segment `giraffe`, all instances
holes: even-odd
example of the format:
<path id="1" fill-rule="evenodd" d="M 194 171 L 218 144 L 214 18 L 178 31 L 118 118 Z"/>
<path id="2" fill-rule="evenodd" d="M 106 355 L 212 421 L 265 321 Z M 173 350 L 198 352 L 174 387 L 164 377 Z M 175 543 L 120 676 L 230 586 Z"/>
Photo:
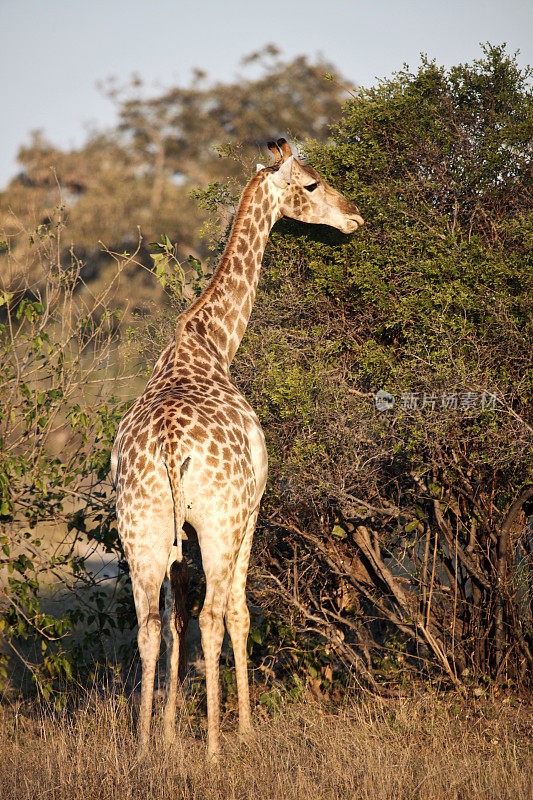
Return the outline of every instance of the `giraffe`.
<path id="1" fill-rule="evenodd" d="M 138 624 L 138 644 L 142 665 L 141 696 L 138 723 L 139 755 L 147 754 L 155 673 L 162 633 L 167 646 L 167 690 L 163 721 L 164 740 L 170 742 L 173 737 L 177 687 L 186 621 L 183 612 L 183 590 L 187 577 L 182 552 L 182 526 L 186 520 L 197 531 L 206 583 L 205 599 L 199 618 L 206 675 L 209 757 L 216 761 L 219 751 L 219 661 L 225 622 L 233 645 L 238 693 L 239 733 L 244 736 L 252 733 L 246 650 L 249 622 L 245 588 L 252 538 L 267 477 L 267 455 L 264 435 L 254 410 L 231 382 L 229 368 L 246 329 L 254 301 L 263 253 L 272 225 L 282 217 L 329 225 L 349 234 L 364 223 L 356 207 L 324 181 L 315 170 L 298 162 L 285 139 L 267 143 L 276 160 L 269 166 L 257 165 L 257 170 L 243 191 L 224 253 L 206 289 L 178 318 L 175 336 L 161 354 L 143 393 L 132 405 L 120 423 L 110 461 L 115 488 L 118 529 L 130 570 Z M 159 599 L 162 584 L 165 592 L 165 610 L 161 627 Z"/>

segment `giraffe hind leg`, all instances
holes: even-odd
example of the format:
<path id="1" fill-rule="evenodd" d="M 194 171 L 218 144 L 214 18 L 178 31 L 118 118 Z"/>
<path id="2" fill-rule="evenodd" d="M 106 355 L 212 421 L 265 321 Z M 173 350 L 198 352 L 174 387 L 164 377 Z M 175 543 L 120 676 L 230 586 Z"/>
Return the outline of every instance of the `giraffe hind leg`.
<path id="1" fill-rule="evenodd" d="M 138 723 L 138 750 L 140 759 L 147 755 L 150 731 L 155 673 L 160 648 L 161 630 L 161 622 L 159 612 L 159 597 L 161 584 L 152 583 L 144 586 L 135 585 L 135 580 L 133 579 L 135 602 L 139 625 L 137 640 L 142 664 L 141 700 Z"/>
<path id="2" fill-rule="evenodd" d="M 208 728 L 208 756 L 214 763 L 217 759 L 220 748 L 219 740 L 220 714 L 219 660 L 224 634 L 224 613 L 226 608 L 229 591 L 229 585 L 223 581 L 213 580 L 206 574 L 206 594 L 202 610 L 199 616 L 203 654 L 205 659 L 206 681 Z"/>
<path id="3" fill-rule="evenodd" d="M 126 544 L 126 550 L 131 576 L 133 594 L 139 627 L 137 639 L 142 668 L 141 691 L 141 700 L 138 718 L 138 745 L 139 757 L 143 757 L 147 754 L 150 732 L 155 674 L 161 643 L 160 592 L 166 571 L 172 543 L 172 530 L 166 521 L 165 515 L 150 515 L 145 509 L 142 519 L 135 525 L 125 526 L 122 514 L 117 516 L 122 539 Z"/>

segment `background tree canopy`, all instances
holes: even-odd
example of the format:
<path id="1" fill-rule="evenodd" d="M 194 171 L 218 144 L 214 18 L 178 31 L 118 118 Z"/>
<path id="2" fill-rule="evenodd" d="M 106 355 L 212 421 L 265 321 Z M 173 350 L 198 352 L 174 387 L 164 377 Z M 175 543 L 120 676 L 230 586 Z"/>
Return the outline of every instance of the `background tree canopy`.
<path id="1" fill-rule="evenodd" d="M 233 176 L 232 193 L 237 193 L 247 177 L 250 162 L 259 158 L 261 146 L 274 135 L 290 135 L 300 140 L 310 136 L 321 141 L 327 138 L 330 124 L 338 117 L 346 92 L 339 84 L 341 80 L 333 66 L 323 61 L 310 62 L 304 55 L 285 62 L 273 44 L 243 60 L 243 74 L 235 83 L 209 83 L 204 73 L 196 72 L 189 85 L 173 87 L 156 96 L 149 96 L 141 79 L 135 75 L 129 85 L 121 87 L 111 79 L 101 87 L 115 103 L 119 122 L 115 129 L 92 135 L 81 150 L 61 152 L 48 143 L 42 132 L 34 133 L 30 145 L 21 147 L 18 158 L 22 170 L 0 196 L 0 228 L 10 243 L 12 253 L 23 265 L 7 282 L 10 289 L 20 273 L 27 274 L 28 249 L 24 232 L 51 218 L 58 203 L 65 202 L 68 212 L 64 219 L 63 244 L 74 246 L 76 254 L 90 263 L 86 272 L 90 280 L 101 274 L 103 283 L 109 280 L 110 260 L 102 256 L 100 242 L 116 249 L 138 242 L 140 228 L 144 241 L 154 241 L 162 231 L 179 244 L 181 256 L 190 253 L 206 255 L 207 250 L 199 232 L 206 217 L 190 197 L 191 190 Z M 143 285 L 144 276 L 137 276 L 136 295 L 147 300 L 154 292 Z M 151 263 L 145 251 L 144 264 Z"/>
<path id="2" fill-rule="evenodd" d="M 330 130 L 338 97 L 336 84 L 319 81 L 320 67 L 302 59 L 273 65 L 265 76 L 233 87 L 201 88 L 201 81 L 151 100 L 118 98 L 121 130 L 88 144 L 102 166 L 76 174 L 82 154 L 63 154 L 83 188 L 70 214 L 73 226 L 86 197 L 104 187 L 88 226 L 87 249 L 99 239 L 121 241 L 136 226 L 175 238 L 176 226 L 198 217 L 187 194 L 194 183 L 211 181 L 201 200 L 205 208 L 233 202 L 236 184 L 221 181 L 224 175 L 238 180 L 243 173 L 209 148 L 230 143 L 250 174 L 256 159 L 257 141 L 272 137 L 275 118 L 300 137 L 315 136 L 305 144 L 305 157 L 328 181 L 356 202 L 367 224 L 353 237 L 284 220 L 275 226 L 264 260 L 259 292 L 250 327 L 232 368 L 236 380 L 260 415 L 269 447 L 270 475 L 254 552 L 251 589 L 257 611 L 249 643 L 251 658 L 269 682 L 280 677 L 297 689 L 303 674 L 317 694 L 332 693 L 349 674 L 384 692 L 421 673 L 462 687 L 482 681 L 527 686 L 533 664 L 533 540 L 528 518 L 533 511 L 532 388 L 533 98 L 529 71 L 522 71 L 503 47 L 486 46 L 480 60 L 446 70 L 425 59 L 417 72 L 401 71 L 391 79 L 354 94 Z M 111 493 L 102 492 L 98 511 L 82 504 L 72 525 L 115 548 Z M 165 307 L 151 313 L 148 327 L 136 325 L 145 363 L 152 364 L 176 317 Z M 8 187 L 12 198 L 46 196 L 41 144 L 31 156 L 22 154 L 26 175 Z M 10 466 L 4 522 L 17 527 L 17 477 Z M 108 414 L 105 436 L 91 440 L 105 462 L 116 418 Z M 182 304 L 183 282 L 165 281 L 167 300 Z M 14 643 L 21 618 L 12 604 L 6 619 Z M 386 391 L 389 403 L 376 407 L 376 391 Z M 12 258 L 17 255 L 17 238 L 8 240 Z M 165 238 L 158 255 L 173 255 Z M 61 177 L 61 184 L 74 190 L 74 179 Z M 50 414 L 61 401 L 51 396 Z M 93 425 L 89 403 L 85 427 Z M 289 107 L 302 116 L 283 116 Z"/>

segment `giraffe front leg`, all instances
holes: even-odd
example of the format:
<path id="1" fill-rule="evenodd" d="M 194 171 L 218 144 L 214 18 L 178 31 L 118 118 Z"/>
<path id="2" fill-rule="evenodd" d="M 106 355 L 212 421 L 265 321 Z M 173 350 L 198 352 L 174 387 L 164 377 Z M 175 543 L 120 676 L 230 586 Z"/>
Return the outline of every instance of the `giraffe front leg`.
<path id="1" fill-rule="evenodd" d="M 258 509 L 251 514 L 246 532 L 240 548 L 234 573 L 226 615 L 226 623 L 232 642 L 235 662 L 239 709 L 239 731 L 242 736 L 248 737 L 252 731 L 247 664 L 247 642 L 250 618 L 245 593 L 247 572 L 253 535 L 257 518 Z"/>

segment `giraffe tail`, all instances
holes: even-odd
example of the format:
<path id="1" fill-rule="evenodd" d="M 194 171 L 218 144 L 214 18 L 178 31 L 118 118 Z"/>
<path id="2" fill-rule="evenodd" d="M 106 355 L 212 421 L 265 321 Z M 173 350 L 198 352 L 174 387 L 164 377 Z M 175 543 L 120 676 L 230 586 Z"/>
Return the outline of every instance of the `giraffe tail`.
<path id="1" fill-rule="evenodd" d="M 169 479 L 173 501 L 174 511 L 174 520 L 175 540 L 176 544 L 172 547 L 169 558 L 167 569 L 167 574 L 170 579 L 170 567 L 176 561 L 181 563 L 183 559 L 182 548 L 182 540 L 183 538 L 182 527 L 185 520 L 185 502 L 182 479 L 189 466 L 190 460 L 189 456 L 180 464 L 176 453 L 163 451 L 164 460 Z"/>
<path id="2" fill-rule="evenodd" d="M 180 681 L 184 681 L 187 670 L 187 659 L 186 642 L 185 638 L 189 620 L 189 616 L 186 603 L 189 580 L 189 573 L 186 560 L 180 561 L 173 561 L 168 570 L 169 578 L 173 597 L 174 609 L 174 624 L 179 637 L 179 648 L 178 677 Z"/>
<path id="3" fill-rule="evenodd" d="M 190 464 L 190 457 L 186 458 L 180 465 L 175 453 L 170 452 L 165 459 L 165 462 L 171 487 L 174 507 L 174 519 L 176 543 L 171 549 L 167 569 L 167 576 L 170 582 L 174 607 L 174 623 L 179 636 L 179 679 L 183 681 L 187 668 L 187 659 L 185 647 L 185 634 L 188 626 L 187 595 L 189 580 L 189 572 L 187 562 L 183 559 L 182 546 L 182 528 L 185 518 L 185 502 L 182 479 Z"/>

